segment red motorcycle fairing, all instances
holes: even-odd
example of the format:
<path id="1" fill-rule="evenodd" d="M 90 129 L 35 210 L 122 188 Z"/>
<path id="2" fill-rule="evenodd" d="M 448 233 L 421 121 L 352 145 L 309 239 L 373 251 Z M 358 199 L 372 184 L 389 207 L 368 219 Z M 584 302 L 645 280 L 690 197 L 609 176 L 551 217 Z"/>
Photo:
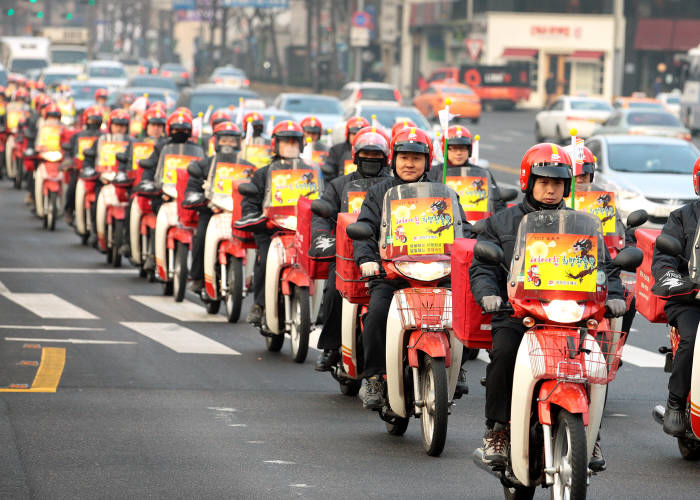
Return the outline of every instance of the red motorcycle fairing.
<path id="1" fill-rule="evenodd" d="M 167 249 L 175 249 L 175 241 L 177 241 L 187 245 L 191 247 L 194 231 L 192 228 L 182 227 L 176 227 L 174 226 L 169 229 L 167 239 Z"/>
<path id="2" fill-rule="evenodd" d="M 410 335 L 407 348 L 408 352 L 408 362 L 411 367 L 419 367 L 419 361 L 418 352 L 423 352 L 434 359 L 441 358 L 445 358 L 445 367 L 449 367 L 451 363 L 450 350 L 450 345 L 447 337 L 443 332 L 428 330 L 414 330 Z"/>
<path id="3" fill-rule="evenodd" d="M 218 256 L 219 264 L 226 264 L 228 260 L 227 256 L 230 255 L 236 258 L 243 259 L 245 263 L 246 252 L 245 248 L 239 240 L 232 238 L 231 239 L 224 241 L 219 245 Z"/>
<path id="4" fill-rule="evenodd" d="M 313 282 L 305 271 L 296 265 L 286 266 L 282 271 L 280 279 L 281 283 L 281 290 L 284 295 L 291 295 L 292 291 L 290 285 L 292 282 L 295 286 L 304 287 L 308 287 L 310 295 L 313 295 Z"/>
<path id="5" fill-rule="evenodd" d="M 155 230 L 156 224 L 156 217 L 155 213 L 151 212 L 143 215 L 141 219 L 140 230 L 140 235 L 147 235 L 149 230 Z"/>
<path id="6" fill-rule="evenodd" d="M 543 382 L 540 387 L 538 401 L 538 413 L 540 423 L 544 425 L 552 425 L 551 405 L 555 405 L 566 410 L 572 414 L 581 414 L 584 426 L 588 426 L 589 416 L 589 404 L 588 397 L 584 385 L 577 383 L 563 382 L 549 379 Z"/>
<path id="7" fill-rule="evenodd" d="M 125 220 L 126 216 L 126 206 L 120 204 L 118 205 L 109 205 L 107 208 L 107 213 L 106 218 L 107 224 L 111 224 L 115 220 Z"/>

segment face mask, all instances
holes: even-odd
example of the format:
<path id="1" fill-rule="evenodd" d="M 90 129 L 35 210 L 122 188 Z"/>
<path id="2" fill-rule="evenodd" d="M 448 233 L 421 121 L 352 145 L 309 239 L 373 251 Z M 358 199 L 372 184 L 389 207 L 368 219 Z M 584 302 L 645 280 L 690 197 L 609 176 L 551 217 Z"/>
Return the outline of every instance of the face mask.
<path id="1" fill-rule="evenodd" d="M 171 133 L 171 137 L 174 143 L 183 143 L 187 141 L 189 137 L 189 133 L 182 131 L 177 131 L 173 133 Z"/>
<path id="2" fill-rule="evenodd" d="M 297 143 L 292 144 L 286 143 L 280 143 L 279 148 L 279 156 L 285 158 L 295 158 L 299 157 L 300 153 L 300 149 Z"/>
<path id="3" fill-rule="evenodd" d="M 381 173 L 382 169 L 386 166 L 386 162 L 384 159 L 366 158 L 360 158 L 357 167 L 358 172 L 364 177 L 377 177 Z"/>
<path id="4" fill-rule="evenodd" d="M 217 152 L 224 154 L 231 154 L 235 152 L 235 149 L 231 146 L 220 146 L 217 148 Z"/>
<path id="5" fill-rule="evenodd" d="M 86 128 L 89 130 L 99 130 L 101 125 L 102 124 L 96 123 L 88 123 Z"/>

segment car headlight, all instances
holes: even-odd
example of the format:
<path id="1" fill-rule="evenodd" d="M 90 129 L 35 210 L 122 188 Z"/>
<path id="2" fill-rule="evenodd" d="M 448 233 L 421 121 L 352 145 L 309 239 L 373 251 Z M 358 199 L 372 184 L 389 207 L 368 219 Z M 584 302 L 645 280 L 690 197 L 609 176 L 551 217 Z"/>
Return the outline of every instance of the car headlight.
<path id="1" fill-rule="evenodd" d="M 277 225 L 285 229 L 292 231 L 296 231 L 297 227 L 297 217 L 290 215 L 277 215 L 272 218 L 273 222 Z"/>
<path id="2" fill-rule="evenodd" d="M 548 319 L 560 323 L 576 323 L 582 319 L 585 309 L 585 304 L 580 304 L 574 300 L 553 300 L 549 302 L 542 302 L 542 306 Z"/>
<path id="3" fill-rule="evenodd" d="M 450 261 L 436 261 L 432 262 L 408 261 L 396 261 L 395 265 L 398 271 L 405 276 L 409 278 L 428 282 L 440 279 L 449 275 L 451 271 L 451 265 Z"/>
<path id="4" fill-rule="evenodd" d="M 61 153 L 57 151 L 48 151 L 41 154 L 41 158 L 46 161 L 49 162 L 53 163 L 61 161 L 62 157 Z"/>

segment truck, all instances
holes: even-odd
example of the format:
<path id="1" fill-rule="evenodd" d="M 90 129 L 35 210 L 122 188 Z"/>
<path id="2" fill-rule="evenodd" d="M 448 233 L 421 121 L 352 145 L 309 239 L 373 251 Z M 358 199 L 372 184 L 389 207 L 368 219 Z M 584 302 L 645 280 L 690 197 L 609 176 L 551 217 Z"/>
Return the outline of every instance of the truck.
<path id="1" fill-rule="evenodd" d="M 502 108 L 513 109 L 519 102 L 528 100 L 532 91 L 530 80 L 530 71 L 528 63 L 510 63 L 506 65 L 484 65 L 464 64 L 458 67 L 444 67 L 432 72 L 426 81 L 430 83 L 442 83 L 455 82 L 467 85 L 473 89 L 481 98 L 482 106 L 486 109 Z"/>
<path id="2" fill-rule="evenodd" d="M 41 35 L 50 40 L 51 44 L 50 51 L 50 58 L 52 65 L 79 67 L 83 68 L 88 58 L 88 53 L 89 33 L 87 28 L 75 27 L 46 27 L 41 30 Z"/>
<path id="3" fill-rule="evenodd" d="M 50 42 L 48 38 L 42 37 L 18 36 L 5 36 L 0 39 L 0 61 L 4 65 L 8 72 L 26 74 L 30 71 L 35 70 L 40 70 L 49 65 L 49 50 Z"/>

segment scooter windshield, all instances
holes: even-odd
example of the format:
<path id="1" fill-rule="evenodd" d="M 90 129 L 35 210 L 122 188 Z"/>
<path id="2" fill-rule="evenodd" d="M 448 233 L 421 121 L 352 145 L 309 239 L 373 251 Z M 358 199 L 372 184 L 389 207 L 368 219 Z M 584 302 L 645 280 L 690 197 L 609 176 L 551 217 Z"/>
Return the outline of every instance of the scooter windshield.
<path id="1" fill-rule="evenodd" d="M 96 169 L 101 175 L 101 178 L 108 181 L 112 180 L 116 174 L 118 166 L 116 155 L 117 153 L 125 151 L 129 143 L 128 136 L 121 134 L 104 134 L 98 139 L 97 146 Z"/>
<path id="2" fill-rule="evenodd" d="M 154 149 L 155 143 L 154 139 L 146 138 L 147 139 L 142 139 L 137 142 L 132 143 L 132 169 L 135 171 L 139 169 L 138 162 L 143 159 L 149 158 Z"/>
<path id="3" fill-rule="evenodd" d="M 369 189 L 378 182 L 387 178 L 360 178 L 346 183 L 341 198 L 341 212 L 346 213 L 359 213 L 366 194 Z"/>
<path id="4" fill-rule="evenodd" d="M 16 132 L 18 126 L 20 121 L 21 121 L 29 115 L 29 108 L 26 104 L 18 102 L 12 102 L 6 105 L 6 124 L 8 129 L 12 132 Z"/>
<path id="5" fill-rule="evenodd" d="M 266 144 L 244 144 L 242 154 L 244 159 L 253 164 L 258 168 L 261 168 L 270 164 L 272 159 L 272 155 L 271 146 Z"/>
<path id="6" fill-rule="evenodd" d="M 311 200 L 319 198 L 323 190 L 323 179 L 319 168 L 305 163 L 300 159 L 281 159 L 270 164 L 267 172 L 266 189 L 263 208 L 265 216 L 279 227 L 289 230 L 296 230 L 296 206 L 299 198 L 303 196 Z"/>
<path id="7" fill-rule="evenodd" d="M 451 246 L 456 238 L 461 238 L 463 234 L 463 227 L 459 211 L 457 195 L 451 188 L 443 184 L 427 182 L 416 182 L 393 187 L 388 190 L 384 197 L 380 238 L 379 245 L 381 258 L 385 260 L 449 260 Z"/>
<path id="8" fill-rule="evenodd" d="M 472 166 L 449 169 L 446 177 L 445 184 L 451 188 L 458 194 L 461 205 L 469 222 L 474 222 L 488 217 L 494 213 L 493 199 L 493 195 L 490 191 L 488 171 L 482 167 Z"/>
<path id="9" fill-rule="evenodd" d="M 37 151 L 44 152 L 61 151 L 61 127 L 57 125 L 45 125 L 39 129 L 38 136 L 36 141 Z"/>
<path id="10" fill-rule="evenodd" d="M 155 183 L 164 193 L 172 198 L 177 198 L 177 182 L 178 172 L 185 171 L 192 161 L 199 161 L 204 157 L 204 153 L 201 147 L 195 144 L 189 143 L 172 143 L 164 146 L 159 156 L 155 177 Z"/>
<path id="11" fill-rule="evenodd" d="M 233 183 L 238 180 L 252 178 L 256 168 L 250 165 L 239 164 L 237 153 L 219 153 L 215 157 L 208 174 L 205 194 L 208 199 L 217 207 L 230 212 L 233 212 Z"/>
<path id="12" fill-rule="evenodd" d="M 605 258 L 604 245 L 599 219 L 591 214 L 572 210 L 547 210 L 528 213 L 522 220 L 519 227 L 508 282 L 509 298 L 534 299 L 542 301 L 578 301 L 597 300 L 596 293 L 605 293 L 607 280 L 604 272 L 599 267 L 601 260 Z"/>

